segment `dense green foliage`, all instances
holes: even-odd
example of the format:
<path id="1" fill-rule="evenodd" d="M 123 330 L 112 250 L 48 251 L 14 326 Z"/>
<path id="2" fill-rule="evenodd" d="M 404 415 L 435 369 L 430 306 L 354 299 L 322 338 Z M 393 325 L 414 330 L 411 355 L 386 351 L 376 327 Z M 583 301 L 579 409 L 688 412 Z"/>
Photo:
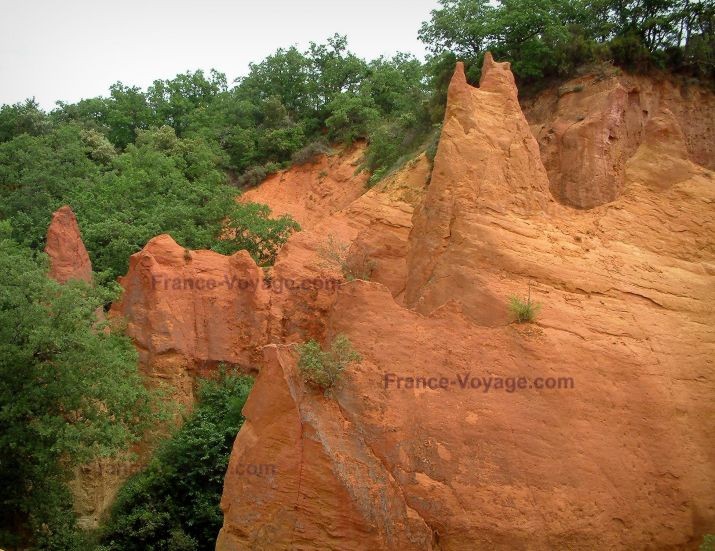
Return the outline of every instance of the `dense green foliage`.
<path id="1" fill-rule="evenodd" d="M 76 282 L 61 286 L 47 279 L 42 249 L 52 211 L 68 203 L 76 213 L 99 281 L 105 283 L 125 273 L 129 258 L 155 236 L 167 232 L 185 248 L 210 248 L 225 254 L 245 249 L 264 267 L 274 262 L 277 250 L 299 226 L 289 217 L 272 218 L 268 206 L 236 203 L 237 188 L 251 187 L 290 163 L 308 164 L 337 145 L 365 139 L 368 145 L 361 169 L 371 172 L 370 184 L 379 180 L 423 147 L 434 160 L 449 82 L 457 58 L 466 60 L 470 81 L 477 81 L 484 53 L 490 49 L 498 60 L 510 60 L 520 85 L 529 87 L 573 74 L 582 65 L 607 62 L 635 71 L 667 70 L 715 83 L 715 9 L 709 0 L 439 0 L 440 6 L 418 32 L 432 53 L 424 64 L 406 53 L 367 61 L 350 52 L 345 36 L 336 35 L 301 52 L 297 47 L 282 48 L 249 68 L 248 74 L 230 84 L 221 72 L 187 72 L 144 89 L 119 82 L 111 86 L 106 97 L 89 98 L 45 112 L 32 100 L 0 107 L 0 326 L 0 483 L 4 515 L 0 523 L 0 546 L 31 545 L 51 549 L 79 549 L 85 544 L 76 527 L 66 482 L 73 467 L 93 457 L 119 452 L 139 436 L 152 414 L 150 394 L 140 385 L 134 349 L 119 332 L 105 333 L 94 318 L 95 309 L 115 297 L 112 283 L 93 288 Z M 242 420 L 240 411 L 251 385 L 247 379 L 223 374 L 219 380 L 205 383 L 195 412 L 172 438 L 162 445 L 146 470 L 136 476 L 123 488 L 103 536 L 106 549 L 201 549 L 211 547 L 221 522 L 218 503 L 231 445 Z M 325 352 L 314 340 L 300 346 L 300 368 L 306 382 L 328 390 L 348 364 L 361 358 L 344 335 L 338 335 Z M 368 279 L 373 267 L 368 258 L 330 239 L 318 253 L 348 279 Z M 512 296 L 509 307 L 519 321 L 532 321 L 540 305 Z"/>
<path id="2" fill-rule="evenodd" d="M 143 386 L 137 370 L 136 353 L 129 340 L 116 331 L 106 333 L 94 318 L 96 309 L 114 296 L 109 291 L 78 282 L 60 285 L 46 277 L 46 257 L 34 258 L 30 250 L 9 239 L 10 227 L 5 221 L 0 228 L 0 394 L 0 478 L 1 497 L 0 548 L 33 542 L 37 547 L 48 549 L 78 549 L 81 542 L 76 527 L 66 483 L 73 467 L 94 457 L 111 455 L 125 449 L 128 443 L 137 439 L 152 416 L 150 395 Z"/>
<path id="3" fill-rule="evenodd" d="M 710 80 L 715 79 L 715 5 L 710 1 L 682 0 L 502 0 L 495 3 L 484 0 L 439 0 L 441 7 L 433 11 L 431 20 L 422 24 L 419 35 L 436 56 L 449 52 L 471 63 L 470 77 L 477 78 L 483 55 L 489 49 L 497 58 L 511 61 L 514 72 L 521 83 L 533 82 L 546 77 L 562 77 L 570 74 L 581 65 L 592 62 L 609 61 L 631 70 L 667 69 Z"/>
<path id="4" fill-rule="evenodd" d="M 159 448 L 147 468 L 130 479 L 120 491 L 102 538 L 102 549 L 122 551 L 175 551 L 212 550 L 223 520 L 219 506 L 224 479 L 233 442 L 243 421 L 241 412 L 252 385 L 252 378 L 222 372 L 219 378 L 202 382 L 199 392 L 197 406 L 179 430 Z"/>
<path id="5" fill-rule="evenodd" d="M 313 340 L 298 346 L 299 360 L 298 366 L 305 382 L 325 390 L 332 388 L 339 379 L 344 369 L 351 363 L 361 361 L 361 356 L 354 348 L 346 335 L 339 334 L 332 341 L 327 351 L 322 350 L 319 343 Z"/>
<path id="6" fill-rule="evenodd" d="M 260 263 L 270 263 L 277 249 L 298 226 L 288 216 L 273 220 L 267 207 L 253 208 L 235 203 L 235 189 L 227 184 L 225 174 L 220 167 L 225 152 L 200 137 L 177 138 L 175 130 L 167 126 L 137 131 L 136 140 L 119 153 L 103 134 L 72 123 L 58 125 L 46 133 L 35 136 L 25 133 L 0 145 L 0 217 L 11 220 L 15 239 L 37 250 L 42 246 L 52 212 L 64 204 L 70 204 L 77 215 L 94 268 L 113 277 L 126 273 L 129 256 L 139 250 L 153 237 L 167 232 L 183 246 L 194 249 L 213 248 L 227 254 L 246 248 Z M 237 239 L 222 239 L 225 224 L 233 228 Z"/>

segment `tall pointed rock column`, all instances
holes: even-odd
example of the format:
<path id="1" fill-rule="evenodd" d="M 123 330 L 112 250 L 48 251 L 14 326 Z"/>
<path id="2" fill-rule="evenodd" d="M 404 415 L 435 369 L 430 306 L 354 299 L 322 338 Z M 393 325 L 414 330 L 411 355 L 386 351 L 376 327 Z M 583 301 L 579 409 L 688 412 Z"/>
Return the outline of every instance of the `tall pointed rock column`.
<path id="1" fill-rule="evenodd" d="M 548 177 L 541 161 L 538 145 L 519 106 L 517 90 L 509 63 L 496 63 L 488 52 L 485 57 L 479 89 L 467 84 L 462 62 L 458 63 L 449 87 L 445 117 L 430 184 L 422 205 L 415 211 L 409 244 L 406 304 L 426 314 L 452 300 L 458 300 L 476 321 L 489 325 L 497 323 L 505 309 L 498 307 L 497 299 L 479 285 L 479 271 L 491 253 L 480 228 L 487 213 L 505 216 L 532 216 L 544 213 L 552 201 L 549 191 Z"/>

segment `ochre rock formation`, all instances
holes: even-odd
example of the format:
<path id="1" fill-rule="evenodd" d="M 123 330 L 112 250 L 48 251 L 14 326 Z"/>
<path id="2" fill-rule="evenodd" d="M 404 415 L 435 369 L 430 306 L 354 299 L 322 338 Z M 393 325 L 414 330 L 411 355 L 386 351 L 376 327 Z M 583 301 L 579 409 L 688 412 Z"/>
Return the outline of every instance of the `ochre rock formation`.
<path id="1" fill-rule="evenodd" d="M 715 126 L 712 122 L 712 114 L 715 110 L 715 96 L 698 86 L 678 86 L 666 80 L 660 81 L 650 78 L 625 75 L 612 71 L 585 76 L 570 81 L 557 89 L 547 91 L 525 105 L 526 114 L 539 141 L 545 167 L 549 175 L 551 190 L 555 198 L 564 204 L 580 208 L 590 208 L 613 201 L 620 196 L 626 184 L 625 169 L 628 159 L 638 150 L 655 118 L 669 111 L 669 127 L 680 126 L 670 137 L 662 135 L 657 139 L 666 144 L 672 135 L 685 144 L 688 154 L 682 160 L 690 160 L 712 170 L 715 166 Z"/>
<path id="2" fill-rule="evenodd" d="M 61 283 L 65 283 L 70 280 L 80 280 L 92 283 L 92 266 L 86 249 L 83 242 L 75 214 L 69 206 L 63 206 L 54 213 L 47 234 L 45 252 L 48 256 L 50 261 L 50 277 Z"/>
<path id="3" fill-rule="evenodd" d="M 518 104 L 509 67 L 486 58 L 480 89 L 469 88 L 459 67 L 451 86 L 444 127 L 428 188 L 395 199 L 397 185 L 378 186 L 349 206 L 316 223 L 313 234 L 298 232 L 281 251 L 271 277 L 319 275 L 319 243 L 330 233 L 353 248 L 365 242 L 381 252 L 379 234 L 390 228 L 391 256 L 379 278 L 340 283 L 331 296 L 271 297 L 268 346 L 226 474 L 222 506 L 225 518 L 217 549 L 593 549 L 694 548 L 715 526 L 715 363 L 715 233 L 713 160 L 693 130 L 678 122 L 687 109 L 673 104 L 650 109 L 638 138 L 622 153 L 622 181 L 612 199 L 584 211 L 553 202 L 545 170 Z M 291 342 L 317 336 L 326 344 L 338 333 L 346 334 L 361 355 L 327 397 L 301 382 Z M 508 296 L 527 294 L 543 306 L 534 324 L 511 324 L 506 304 Z M 397 377 L 446 378 L 446 388 L 396 387 Z M 541 158 L 561 158 L 563 142 L 541 143 Z M 531 128 L 550 128 L 561 115 L 556 108 Z M 522 376 L 526 386 L 520 389 L 496 388 L 496 379 L 515 382 Z M 417 164 L 407 167 L 400 181 L 412 182 Z M 546 378 L 563 388 L 538 388 L 538 378 Z M 662 85 L 641 81 L 642 90 L 659 90 Z M 598 150 L 585 148 L 584 157 L 601 155 Z M 415 205 L 412 224 L 404 220 Z"/>
<path id="4" fill-rule="evenodd" d="M 407 278 L 407 263 L 408 237 L 411 229 L 414 204 L 421 200 L 429 173 L 429 164 L 424 155 L 420 155 L 394 174 L 388 177 L 345 208 L 321 220 L 311 229 L 295 234 L 279 252 L 272 274 L 275 283 L 271 293 L 271 322 L 269 343 L 298 342 L 324 336 L 327 313 L 334 301 L 338 283 L 355 276 L 362 276 L 385 285 L 397 301 L 402 302 Z M 318 285 L 308 285 L 308 289 L 298 288 L 291 292 L 286 291 L 286 281 L 309 282 L 317 279 Z M 345 249 L 344 266 L 332 260 L 328 253 L 337 248 Z"/>
<path id="5" fill-rule="evenodd" d="M 309 229 L 317 222 L 329 215 L 347 206 L 364 193 L 368 175 L 365 171 L 357 172 L 365 150 L 364 142 L 358 142 L 352 146 L 333 155 L 320 155 L 314 162 L 298 165 L 269 176 L 260 186 L 248 190 L 240 196 L 240 201 L 268 204 L 271 208 L 273 217 L 288 213 L 305 229 Z"/>
<path id="6" fill-rule="evenodd" d="M 244 415 L 248 418 L 236 442 L 229 471 L 233 485 L 227 485 L 223 500 L 227 526 L 218 538 L 217 549 L 313 549 L 320 548 L 349 549 L 358 544 L 367 549 L 431 548 L 432 532 L 416 512 L 406 503 L 399 484 L 361 438 L 344 438 L 355 429 L 341 412 L 338 403 L 319 394 L 307 392 L 288 347 L 266 346 L 266 364 L 244 409 Z M 251 499 L 244 499 L 248 492 L 257 492 L 264 506 L 258 509 Z"/>
<path id="7" fill-rule="evenodd" d="M 501 300 L 480 283 L 480 273 L 493 255 L 500 254 L 493 244 L 483 239 L 485 222 L 492 213 L 540 215 L 552 205 L 547 175 L 540 160 L 539 149 L 519 106 L 516 87 L 508 63 L 496 63 L 486 54 L 479 90 L 466 83 L 463 65 L 459 62 L 449 87 L 447 108 L 430 184 L 423 202 L 416 212 L 410 238 L 406 304 L 426 314 L 441 306 L 453 296 L 462 296 L 465 307 L 475 320 L 488 325 L 507 322 L 506 309 Z"/>
<path id="8" fill-rule="evenodd" d="M 143 371 L 147 376 L 168 382 L 176 390 L 181 401 L 191 402 L 193 377 L 214 369 L 222 362 L 249 370 L 254 367 L 261 346 L 266 344 L 268 317 L 268 295 L 262 271 L 245 250 L 228 257 L 212 251 L 191 251 L 180 246 L 168 235 L 161 235 L 149 241 L 142 251 L 131 256 L 128 274 L 119 280 L 124 290 L 121 301 L 112 305 L 112 312 L 126 317 L 128 321 L 127 332 L 137 346 Z"/>

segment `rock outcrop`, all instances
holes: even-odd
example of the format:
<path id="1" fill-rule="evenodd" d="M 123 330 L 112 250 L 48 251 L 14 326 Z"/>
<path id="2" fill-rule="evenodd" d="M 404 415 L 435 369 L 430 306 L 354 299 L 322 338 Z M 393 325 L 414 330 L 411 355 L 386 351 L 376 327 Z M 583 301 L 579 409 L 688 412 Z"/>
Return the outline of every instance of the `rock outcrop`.
<path id="1" fill-rule="evenodd" d="M 178 400 L 188 403 L 192 401 L 192 384 L 195 376 L 214 370 L 220 362 L 236 366 L 248 371 L 256 369 L 259 350 L 266 342 L 268 319 L 268 295 L 263 273 L 247 252 L 241 251 L 229 257 L 210 251 L 191 251 L 180 246 L 169 235 L 161 235 L 149 241 L 142 251 L 131 256 L 128 274 L 119 280 L 124 290 L 121 301 L 112 305 L 112 312 L 126 317 L 128 321 L 127 332 L 137 346 L 143 371 L 149 377 L 169 383 L 178 393 Z"/>
<path id="2" fill-rule="evenodd" d="M 378 236 L 367 233 L 371 225 L 394 229 L 390 277 L 341 283 L 329 299 L 271 302 L 270 345 L 244 413 L 247 419 L 236 441 L 226 477 L 222 503 L 225 519 L 216 549 L 439 549 L 692 548 L 715 527 L 715 425 L 715 313 L 714 175 L 703 146 L 677 120 L 677 109 L 652 109 L 638 139 L 623 157 L 622 182 L 608 203 L 582 211 L 557 204 L 550 198 L 548 176 L 519 107 L 509 67 L 486 58 L 480 89 L 469 88 L 459 66 L 450 89 L 444 128 L 428 189 L 402 204 L 391 199 L 392 187 L 377 188 L 315 226 L 316 234 L 296 233 L 280 253 L 272 275 L 313 273 L 318 240 L 332 232 L 353 247 L 361 233 L 380 250 Z M 328 398 L 303 384 L 297 372 L 295 350 L 281 343 L 316 335 L 327 343 L 340 332 L 348 336 L 363 360 L 350 366 Z M 511 324 L 506 304 L 508 296 L 525 294 L 528 288 L 543 308 L 535 324 Z M 541 158 L 564 154 L 557 145 L 542 144 Z M 401 221 L 414 204 L 413 224 Z M 652 163 L 653 151 L 665 162 Z M 574 190 L 574 197 L 596 196 Z M 396 283 L 404 276 L 404 293 Z"/>
<path id="3" fill-rule="evenodd" d="M 372 278 L 388 286 L 396 297 L 402 297 L 405 288 L 407 244 L 414 204 L 422 194 L 429 174 L 429 165 L 423 155 L 341 210 L 324 209 L 321 220 L 314 213 L 313 226 L 294 235 L 280 252 L 273 268 L 264 273 L 244 251 L 229 257 L 210 251 L 192 251 L 182 248 L 167 235 L 155 237 L 138 253 L 131 257 L 127 275 L 119 280 L 125 291 L 120 302 L 113 304 L 112 313 L 126 317 L 128 324 L 127 331 L 138 348 L 143 374 L 174 387 L 179 401 L 190 404 L 194 378 L 211 371 L 221 362 L 238 366 L 246 371 L 256 371 L 262 363 L 261 347 L 268 343 L 298 342 L 324 334 L 325 315 L 335 299 L 337 286 L 347 279 L 340 262 L 329 258 L 324 251 L 330 244 L 345 251 L 346 266 L 369 270 Z M 274 212 L 279 212 L 284 196 L 274 189 L 274 180 L 270 179 L 257 190 Z M 340 171 L 354 162 L 352 149 L 341 162 L 335 162 Z M 300 181 L 292 171 L 302 174 L 306 168 L 298 167 L 284 173 L 285 180 Z M 369 258 L 369 265 L 358 265 Z"/>
<path id="4" fill-rule="evenodd" d="M 83 242 L 75 214 L 69 206 L 63 206 L 54 213 L 47 234 L 45 252 L 48 256 L 50 261 L 50 277 L 61 283 L 65 283 L 70 280 L 79 280 L 92 283 L 92 268 L 89 256 Z"/>
<path id="5" fill-rule="evenodd" d="M 345 438 L 346 432 L 352 433 L 355 427 L 342 414 L 338 403 L 315 393 L 307 392 L 295 365 L 295 359 L 287 347 L 266 346 L 266 364 L 244 409 L 247 420 L 237 440 L 229 469 L 234 484 L 227 486 L 222 502 L 226 513 L 227 528 L 221 531 L 216 549 L 311 549 L 322 548 L 343 549 L 358 548 L 387 549 L 409 548 L 430 549 L 433 535 L 429 527 L 406 502 L 399 484 L 388 471 L 362 438 Z M 246 496 L 250 491 L 260 494 L 263 506 L 259 508 Z"/>
<path id="6" fill-rule="evenodd" d="M 429 163 L 422 154 L 381 182 L 344 209 L 325 217 L 312 228 L 295 234 L 280 251 L 272 271 L 272 277 L 276 282 L 271 294 L 271 321 L 269 343 L 301 342 L 313 338 L 321 338 L 325 335 L 327 314 L 336 298 L 337 284 L 354 277 L 364 277 L 385 285 L 398 302 L 402 302 L 407 279 L 408 236 L 411 229 L 414 205 L 421 200 L 429 174 Z M 291 292 L 285 291 L 286 281 L 308 282 L 319 281 L 319 286 L 309 285 L 307 289 L 298 288 Z"/>
<path id="7" fill-rule="evenodd" d="M 244 192 L 238 200 L 245 202 L 256 202 L 270 205 L 273 216 L 289 214 L 305 229 L 310 229 L 319 221 L 349 205 L 365 192 L 365 185 L 369 175 L 359 169 L 365 149 L 365 142 L 358 142 L 352 146 L 331 155 L 321 154 L 312 162 L 293 166 L 270 176 L 259 186 Z"/>
<path id="8" fill-rule="evenodd" d="M 711 170 L 715 169 L 715 127 L 712 123 L 712 114 L 715 110 L 715 98 L 706 90 L 696 86 L 678 86 L 668 81 L 625 75 L 613 72 L 579 77 L 554 90 L 548 90 L 533 100 L 526 102 L 525 111 L 541 147 L 542 158 L 550 180 L 550 188 L 555 198 L 563 204 L 580 208 L 591 208 L 614 201 L 624 190 L 627 180 L 625 172 L 627 163 L 647 137 L 649 128 L 653 130 L 654 120 L 668 111 L 670 134 L 661 134 L 657 139 L 661 147 L 673 140 L 686 146 L 687 154 L 681 159 L 699 164 Z"/>
<path id="9" fill-rule="evenodd" d="M 495 63 L 487 53 L 482 73 L 480 89 L 467 84 L 462 63 L 458 63 L 448 91 L 448 102 L 441 136 L 435 159 L 430 184 L 423 202 L 415 214 L 410 239 L 406 304 L 423 313 L 428 313 L 443 305 L 454 296 L 459 296 L 472 318 L 488 325 L 508 322 L 503 302 L 480 283 L 479 274 L 490 257 L 499 253 L 492 244 L 480 238 L 485 234 L 482 227 L 491 213 L 512 213 L 532 216 L 542 214 L 552 205 L 547 175 L 540 160 L 539 149 L 518 103 L 516 87 L 508 63 Z"/>

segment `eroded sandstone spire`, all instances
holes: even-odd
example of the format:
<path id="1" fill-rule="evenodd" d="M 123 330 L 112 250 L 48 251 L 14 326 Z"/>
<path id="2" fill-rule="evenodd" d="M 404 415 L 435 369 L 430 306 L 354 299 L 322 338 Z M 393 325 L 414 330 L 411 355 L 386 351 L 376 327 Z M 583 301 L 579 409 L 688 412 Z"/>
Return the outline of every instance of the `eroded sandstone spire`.
<path id="1" fill-rule="evenodd" d="M 480 88 L 474 88 L 467 83 L 462 62 L 458 63 L 449 87 L 445 118 L 429 187 L 422 205 L 415 212 L 410 240 L 406 303 L 423 312 L 430 312 L 451 299 L 473 295 L 464 301 L 484 323 L 493 323 L 503 309 L 495 306 L 496 299 L 478 283 L 479 265 L 489 253 L 479 237 L 482 233 L 479 227 L 483 215 L 490 212 L 508 215 L 529 216 L 543 213 L 552 202 L 547 175 L 540 158 L 538 145 L 519 106 L 516 85 L 508 63 L 496 63 L 488 52 L 484 60 Z"/>
<path id="2" fill-rule="evenodd" d="M 54 213 L 48 230 L 45 251 L 50 260 L 50 276 L 61 284 L 73 279 L 92 282 L 92 266 L 86 249 L 83 242 L 75 214 L 69 206 L 63 206 Z"/>

